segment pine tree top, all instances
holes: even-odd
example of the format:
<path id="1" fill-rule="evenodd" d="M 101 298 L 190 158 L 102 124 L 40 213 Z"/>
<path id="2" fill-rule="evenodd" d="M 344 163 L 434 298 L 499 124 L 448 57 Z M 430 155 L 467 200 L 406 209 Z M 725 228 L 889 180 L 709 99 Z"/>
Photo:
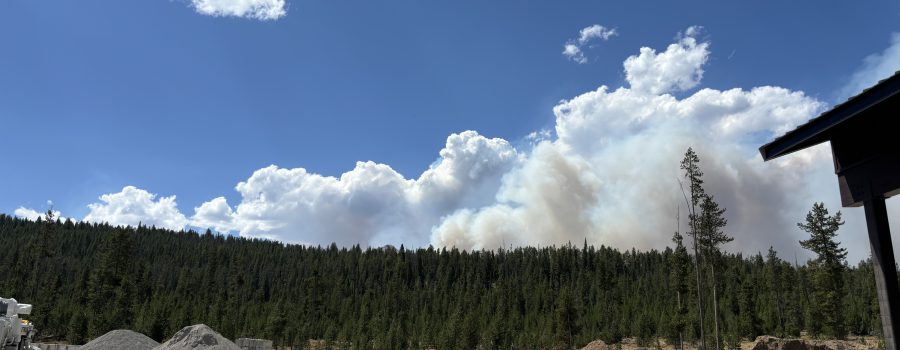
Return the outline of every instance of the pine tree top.
<path id="1" fill-rule="evenodd" d="M 829 215 L 828 209 L 821 203 L 814 203 L 812 210 L 806 215 L 806 221 L 802 223 L 798 223 L 798 227 L 804 231 L 810 233 L 810 238 L 806 240 L 801 240 L 800 245 L 804 248 L 815 252 L 818 256 L 817 262 L 832 264 L 842 264 L 847 254 L 846 249 L 839 246 L 840 242 L 834 241 L 840 226 L 844 224 L 840 210 L 833 215 Z"/>

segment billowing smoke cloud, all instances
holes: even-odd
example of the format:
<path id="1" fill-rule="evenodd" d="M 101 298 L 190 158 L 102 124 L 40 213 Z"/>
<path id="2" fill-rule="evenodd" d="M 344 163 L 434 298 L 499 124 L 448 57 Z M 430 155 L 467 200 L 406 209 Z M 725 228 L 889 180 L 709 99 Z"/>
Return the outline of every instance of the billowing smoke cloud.
<path id="1" fill-rule="evenodd" d="M 823 109 L 822 103 L 799 92 L 777 87 L 725 90 L 703 89 L 681 100 L 668 93 L 683 91 L 697 85 L 709 55 L 707 43 L 686 35 L 660 53 L 642 47 L 640 55 L 627 58 L 624 67 L 631 86 L 610 90 L 606 85 L 555 106 L 557 140 L 540 142 L 521 167 L 509 172 L 494 205 L 476 209 L 466 208 L 447 217 L 433 232 L 432 243 L 439 246 L 454 245 L 466 248 L 492 248 L 506 241 L 513 244 L 544 245 L 583 241 L 623 248 L 662 248 L 669 244 L 668 237 L 676 228 L 676 216 L 679 204 L 686 211 L 678 181 L 681 175 L 678 164 L 686 148 L 693 147 L 700 153 L 709 190 L 729 211 L 729 232 L 736 237 L 735 245 L 739 250 L 758 251 L 770 246 L 794 246 L 798 236 L 792 228 L 804 206 L 794 206 L 792 192 L 813 163 L 827 158 L 813 151 L 802 157 L 765 165 L 755 151 L 760 143 L 805 121 Z"/>
<path id="2" fill-rule="evenodd" d="M 556 105 L 556 140 L 542 142 L 519 167 L 508 173 L 494 205 L 462 209 L 444 219 L 433 231 L 432 244 L 439 246 L 458 246 L 464 248 L 491 248 L 502 244 L 541 245 L 586 241 L 621 248 L 663 248 L 669 244 L 679 206 L 682 220 L 686 218 L 684 198 L 677 179 L 682 175 L 677 164 L 689 146 L 700 152 L 707 190 L 728 210 L 728 231 L 736 240 L 725 249 L 754 253 L 775 246 L 785 258 L 810 256 L 796 244 L 807 235 L 795 227 L 815 201 L 824 201 L 833 211 L 841 209 L 827 143 L 766 164 L 756 152 L 759 145 L 790 130 L 824 110 L 825 104 L 800 92 L 772 86 L 728 90 L 702 89 L 681 99 L 670 94 L 685 91 L 698 85 L 709 56 L 709 43 L 696 40 L 699 29 L 693 26 L 676 42 L 660 53 L 647 47 L 625 60 L 624 67 L 629 86 L 612 90 L 606 85 Z M 847 223 L 840 237 L 851 252 L 851 261 L 869 255 L 862 209 L 843 210 Z M 900 207 L 888 205 L 893 216 L 900 214 Z M 867 65 L 879 67 L 884 65 L 869 59 Z"/>
<path id="3" fill-rule="evenodd" d="M 579 240 L 589 235 L 593 238 L 596 226 L 591 211 L 598 198 L 601 183 L 590 163 L 577 156 L 566 154 L 552 143 L 544 141 L 538 144 L 523 165 L 509 174 L 497 198 L 498 203 L 476 210 L 464 208 L 445 218 L 439 226 L 434 229 L 432 243 L 438 246 L 454 246 L 466 249 L 496 248 L 509 245 L 513 246 L 556 243 Z"/>
<path id="4" fill-rule="evenodd" d="M 613 88 L 603 86 L 555 105 L 555 134 L 543 129 L 525 137 L 529 144 L 518 150 L 505 140 L 485 137 L 472 130 L 450 135 L 436 162 L 416 178 L 406 178 L 384 163 L 361 162 L 340 177 L 322 176 L 302 168 L 286 169 L 274 165 L 255 171 L 247 180 L 236 185 L 241 201 L 232 207 L 223 196 L 197 206 L 189 219 L 177 210 L 174 196 L 156 199 L 156 195 L 130 186 L 117 193 L 100 196 L 102 203 L 91 204 L 85 220 L 124 225 L 148 224 L 177 229 L 188 226 L 297 243 L 377 246 L 385 244 L 428 245 L 472 249 L 588 242 L 621 248 L 660 249 L 668 245 L 680 210 L 683 230 L 687 211 L 679 184 L 679 163 L 688 146 L 698 151 L 708 192 L 727 210 L 727 232 L 736 238 L 726 250 L 756 253 L 774 245 L 786 258 L 810 256 L 796 243 L 806 235 L 795 227 L 815 201 L 823 201 L 834 211 L 841 207 L 827 143 L 765 164 L 756 150 L 761 144 L 788 131 L 826 109 L 824 103 L 803 93 L 773 86 L 719 90 L 705 87 L 691 93 L 700 83 L 710 55 L 710 44 L 698 38 L 699 27 L 689 28 L 661 53 L 646 47 L 623 63 L 628 86 Z M 844 210 L 847 223 L 840 236 L 854 261 L 869 255 L 862 209 Z M 900 216 L 900 205 L 887 202 L 892 217 Z M 876 58 L 868 58 L 864 67 L 884 67 Z M 21 216 L 37 215 L 21 207 Z M 878 56 L 891 61 L 895 55 L 886 53 Z"/>

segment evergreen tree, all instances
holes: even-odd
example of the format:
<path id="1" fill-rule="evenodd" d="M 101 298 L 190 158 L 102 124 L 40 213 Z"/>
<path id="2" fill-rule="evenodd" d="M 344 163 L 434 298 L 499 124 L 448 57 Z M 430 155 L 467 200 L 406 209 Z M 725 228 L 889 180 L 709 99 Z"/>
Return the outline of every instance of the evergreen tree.
<path id="1" fill-rule="evenodd" d="M 696 283 L 698 320 L 699 324 L 700 341 L 699 346 L 700 350 L 705 350 L 705 334 L 703 304 L 703 288 L 701 287 L 702 273 L 699 250 L 700 229 L 698 223 L 700 219 L 697 212 L 697 208 L 705 194 L 703 187 L 702 172 L 699 167 L 699 157 L 689 146 L 682 161 L 680 167 L 684 172 L 684 176 L 687 180 L 689 186 L 690 200 L 688 200 L 689 218 L 689 223 L 690 229 L 688 233 L 692 238 L 692 242 L 694 253 L 694 259 Z"/>
<path id="2" fill-rule="evenodd" d="M 131 305 L 134 288 L 129 275 L 131 266 L 132 244 L 130 231 L 126 229 L 116 229 L 106 240 L 99 260 L 90 277 L 90 304 L 92 312 L 90 313 L 88 335 L 92 338 L 99 336 L 111 330 L 128 327 L 131 323 Z"/>
<path id="3" fill-rule="evenodd" d="M 84 344 L 87 333 L 87 320 L 82 310 L 78 310 L 72 314 L 72 316 L 67 326 L 66 335 L 67 333 L 66 340 L 71 344 Z"/>
<path id="4" fill-rule="evenodd" d="M 536 349 L 556 346 L 562 340 L 578 346 L 599 338 L 613 344 L 629 336 L 647 344 L 662 336 L 670 344 L 678 343 L 678 313 L 683 312 L 683 341 L 697 343 L 701 340 L 697 304 L 692 301 L 695 274 L 685 242 L 673 238 L 672 247 L 661 251 L 618 250 L 603 246 L 522 247 L 502 250 L 412 249 L 301 246 L 256 239 L 143 227 L 124 229 L 103 224 L 56 222 L 50 234 L 43 232 L 44 220 L 37 222 L 0 215 L 0 246 L 11 247 L 7 254 L 0 254 L 0 274 L 17 278 L 19 283 L 4 284 L 5 294 L 49 311 L 34 310 L 38 340 L 83 342 L 114 328 L 133 329 L 161 341 L 188 324 L 206 323 L 227 337 L 271 337 L 281 345 L 310 345 L 309 340 L 326 341 L 338 348 Z M 814 261 L 802 266 L 757 254 L 749 257 L 722 251 L 715 259 L 719 302 L 718 314 L 726 345 L 732 348 L 741 337 L 742 319 L 746 335 L 778 333 L 777 322 L 764 321 L 772 317 L 779 279 L 784 302 L 785 335 L 793 337 L 816 328 L 801 317 L 815 307 Z M 845 327 L 855 334 L 874 335 L 880 330 L 870 263 L 843 267 L 845 288 L 834 289 L 844 301 Z M 39 238 L 54 252 L 43 259 L 40 270 L 24 269 L 21 275 L 14 274 L 29 242 Z M 47 291 L 28 296 L 28 285 L 32 283 Z M 709 291 L 712 269 L 708 266 L 702 289 Z M 713 327 L 712 313 L 707 313 L 704 325 Z M 38 323 L 39 311 L 46 317 Z M 712 297 L 703 302 L 711 307 Z"/>
<path id="5" fill-rule="evenodd" d="M 818 256 L 809 264 L 812 271 L 812 282 L 814 303 L 811 307 L 815 318 L 820 318 L 822 322 L 822 333 L 826 336 L 835 337 L 841 339 L 846 335 L 844 320 L 845 316 L 842 300 L 844 293 L 844 278 L 843 274 L 845 267 L 846 249 L 841 247 L 839 242 L 834 240 L 840 227 L 843 223 L 840 211 L 833 215 L 829 214 L 823 203 L 815 203 L 806 217 L 806 221 L 798 224 L 799 228 L 810 234 L 810 239 L 800 241 L 801 246 L 814 252 Z"/>
<path id="6" fill-rule="evenodd" d="M 574 341 L 577 331 L 577 319 L 578 315 L 570 289 L 566 286 L 561 290 L 557 299 L 555 310 L 555 330 L 556 338 L 560 345 L 566 348 L 571 348 L 575 346 Z"/>
<path id="7" fill-rule="evenodd" d="M 278 302 L 271 311 L 268 318 L 266 326 L 266 332 L 273 341 L 280 344 L 282 340 L 287 322 L 284 316 L 284 305 Z"/>
<path id="8" fill-rule="evenodd" d="M 670 339 L 678 339 L 678 348 L 683 349 L 684 332 L 686 328 L 687 316 L 688 310 L 686 300 L 683 300 L 687 295 L 689 289 L 688 280 L 688 270 L 690 262 L 690 258 L 683 243 L 683 238 L 679 232 L 675 232 L 672 240 L 675 244 L 675 248 L 671 256 L 669 264 L 670 268 L 670 282 L 675 293 L 675 308 L 670 321 L 670 327 L 671 331 L 669 335 Z"/>
<path id="9" fill-rule="evenodd" d="M 774 335 L 780 337 L 785 337 L 785 297 L 783 292 L 782 261 L 778 257 L 774 248 L 770 246 L 767 254 L 766 267 L 766 275 L 769 286 L 770 297 L 767 301 L 767 311 L 765 317 L 767 329 L 774 329 Z"/>
<path id="10" fill-rule="evenodd" d="M 716 267 L 719 263 L 721 253 L 720 246 L 725 243 L 733 241 L 733 238 L 727 235 L 723 230 L 727 224 L 724 214 L 726 209 L 719 207 L 718 203 L 714 200 L 712 195 L 704 194 L 700 203 L 700 217 L 698 225 L 698 229 L 699 241 L 702 247 L 702 253 L 705 255 L 712 279 L 713 312 L 716 344 L 717 349 L 721 349 L 720 340 L 720 321 L 718 309 L 718 290 L 717 271 Z"/>
<path id="11" fill-rule="evenodd" d="M 759 335 L 760 327 L 758 316 L 755 311 L 756 307 L 755 302 L 755 291 L 756 287 L 751 279 L 745 279 L 741 285 L 739 297 L 739 328 L 741 337 L 748 339 L 754 339 Z"/>

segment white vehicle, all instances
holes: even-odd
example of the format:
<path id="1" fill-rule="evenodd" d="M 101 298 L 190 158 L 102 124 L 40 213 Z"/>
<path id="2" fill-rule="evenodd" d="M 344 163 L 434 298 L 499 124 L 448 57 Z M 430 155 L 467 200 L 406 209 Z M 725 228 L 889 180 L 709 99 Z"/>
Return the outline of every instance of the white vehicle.
<path id="1" fill-rule="evenodd" d="M 28 304 L 20 304 L 14 299 L 0 298 L 0 348 L 7 349 L 11 347 L 18 350 L 30 350 L 36 348 L 31 346 L 31 341 L 34 334 L 34 326 L 30 321 L 20 318 L 19 315 L 29 315 L 32 309 L 32 305 Z"/>

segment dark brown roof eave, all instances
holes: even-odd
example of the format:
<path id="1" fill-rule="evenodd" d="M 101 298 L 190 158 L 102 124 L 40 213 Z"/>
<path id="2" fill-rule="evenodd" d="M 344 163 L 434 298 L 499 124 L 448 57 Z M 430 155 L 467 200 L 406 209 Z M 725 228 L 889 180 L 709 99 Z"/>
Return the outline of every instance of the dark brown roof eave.
<path id="1" fill-rule="evenodd" d="M 845 102 L 835 106 L 835 107 L 791 131 L 760 147 L 759 150 L 764 160 L 770 160 L 830 140 L 829 130 L 850 118 L 891 97 L 900 93 L 900 70 L 890 77 L 880 81 L 875 85 L 850 98 Z"/>

